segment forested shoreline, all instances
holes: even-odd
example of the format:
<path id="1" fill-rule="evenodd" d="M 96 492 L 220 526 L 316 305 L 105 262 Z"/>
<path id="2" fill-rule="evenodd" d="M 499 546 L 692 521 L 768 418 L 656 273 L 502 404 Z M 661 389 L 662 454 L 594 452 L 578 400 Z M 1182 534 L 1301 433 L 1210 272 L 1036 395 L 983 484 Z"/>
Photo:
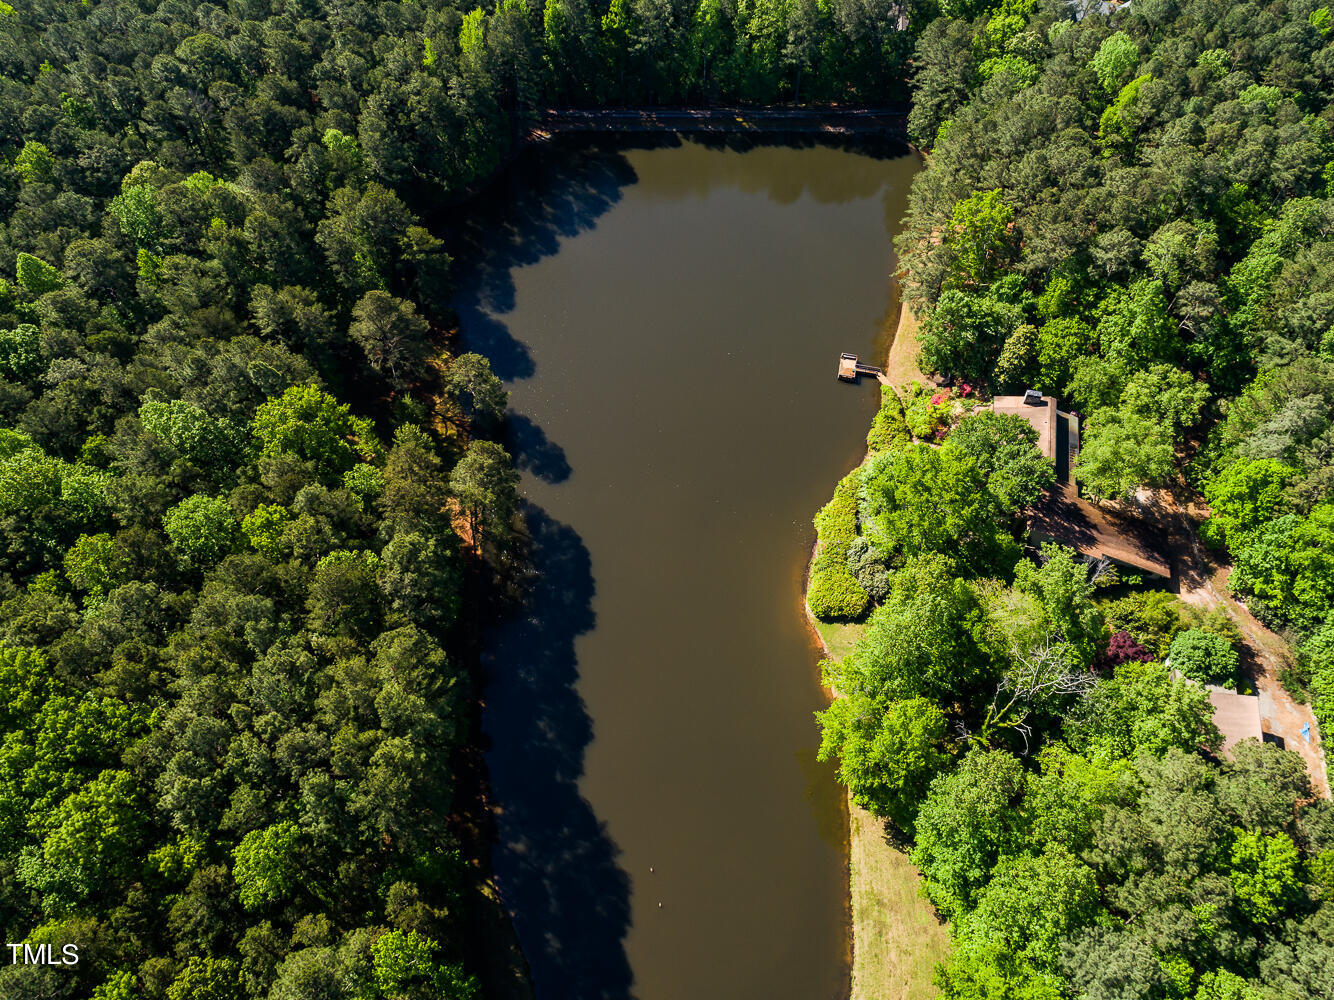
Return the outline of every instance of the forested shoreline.
<path id="1" fill-rule="evenodd" d="M 3 207 L 0 296 L 0 506 L 3 510 L 0 652 L 5 688 L 0 772 L 0 919 L 8 941 L 78 945 L 81 960 L 71 969 L 8 965 L 0 973 L 4 996 L 151 997 L 476 996 L 477 983 L 461 949 L 466 859 L 450 826 L 458 757 L 470 740 L 473 690 L 456 631 L 468 565 L 479 579 L 506 562 L 516 477 L 495 434 L 505 395 L 483 358 L 462 355 L 433 368 L 446 318 L 448 255 L 405 202 L 408 181 L 423 177 L 445 190 L 469 181 L 497 157 L 503 138 L 469 130 L 475 111 L 442 99 L 413 110 L 400 103 L 392 49 L 409 41 L 419 67 L 425 9 L 390 4 L 326 10 L 112 3 L 0 9 L 0 203 Z"/>
<path id="2" fill-rule="evenodd" d="M 853 797 L 909 839 L 930 900 L 950 922 L 955 947 L 935 980 L 946 998 L 1131 997 L 1260 1000 L 1334 996 L 1334 814 L 1296 754 L 1250 740 L 1224 754 L 1205 684 L 1236 687 L 1242 636 L 1225 610 L 1187 604 L 1165 589 L 1056 545 L 1025 546 L 1025 512 L 1054 482 L 1028 420 L 986 410 L 987 397 L 1037 388 L 1081 415 L 1081 449 L 1072 474 L 1086 498 L 1126 509 L 1200 492 L 1211 512 L 1198 534 L 1230 570 L 1229 587 L 1295 650 L 1282 684 L 1334 728 L 1331 497 L 1331 199 L 1334 48 L 1329 7 L 1309 2 L 1218 4 L 1148 0 L 1078 18 L 1064 2 L 953 2 L 921 32 L 913 62 L 912 139 L 929 152 L 899 240 L 906 300 L 921 320 L 921 366 L 950 384 L 888 391 L 868 437 L 871 457 L 842 482 L 815 521 L 820 540 L 808 600 L 819 619 L 865 622 L 853 651 L 824 670 L 839 697 L 821 717 L 824 758 L 836 761 Z"/>

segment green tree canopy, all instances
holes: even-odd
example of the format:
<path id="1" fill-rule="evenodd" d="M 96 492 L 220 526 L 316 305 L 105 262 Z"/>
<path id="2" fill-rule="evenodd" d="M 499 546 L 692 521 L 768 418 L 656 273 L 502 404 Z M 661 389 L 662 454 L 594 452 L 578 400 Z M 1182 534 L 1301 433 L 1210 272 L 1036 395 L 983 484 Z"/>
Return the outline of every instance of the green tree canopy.
<path id="1" fill-rule="evenodd" d="M 1090 577 L 1090 566 L 1070 548 L 1045 543 L 1040 550 L 1040 563 L 1022 559 L 1015 567 L 1015 590 L 1035 596 L 1041 604 L 1046 628 L 1068 646 L 1077 658 L 1079 666 L 1088 667 L 1108 635 L 1103 614 L 1093 601 L 1095 586 Z"/>
<path id="2" fill-rule="evenodd" d="M 1174 439 L 1199 422 L 1203 407 L 1209 397 L 1208 387 L 1185 372 L 1166 364 L 1156 364 L 1134 374 L 1128 381 L 1122 397 L 1122 406 L 1167 428 Z"/>
<path id="3" fill-rule="evenodd" d="M 1055 468 L 1037 447 L 1037 432 L 1028 421 L 1015 414 L 1001 414 L 986 410 L 965 419 L 950 434 L 944 446 L 946 450 L 956 450 L 968 456 L 985 479 L 986 487 L 1002 510 L 1013 513 L 1033 504 L 1055 481 Z"/>
<path id="4" fill-rule="evenodd" d="M 55 158 L 45 144 L 34 140 L 27 140 L 14 158 L 14 168 L 25 184 L 51 184 L 55 179 Z"/>
<path id="5" fill-rule="evenodd" d="M 887 556 L 902 553 L 936 553 L 944 556 L 962 571 L 981 575 L 1006 570 L 1019 554 L 977 466 L 962 448 L 938 449 L 925 444 L 914 444 L 904 449 L 877 454 L 863 470 L 859 515 L 868 539 Z"/>
<path id="6" fill-rule="evenodd" d="M 375 984 L 385 1000 L 426 1000 L 436 998 L 443 1000 L 470 1000 L 477 994 L 477 984 L 458 967 L 441 964 L 433 957 L 438 947 L 436 942 L 415 932 L 392 931 L 377 938 L 373 947 Z"/>
<path id="7" fill-rule="evenodd" d="M 352 439 L 366 430 L 351 417 L 350 408 L 311 384 L 288 387 L 280 397 L 270 398 L 257 408 L 251 429 L 263 454 L 275 456 L 289 454 L 314 463 L 320 471 L 341 473 L 350 469 L 356 459 L 357 450 Z"/>
<path id="8" fill-rule="evenodd" d="M 297 886 L 300 873 L 298 841 L 300 832 L 294 822 L 283 821 L 265 828 L 247 833 L 233 852 L 235 863 L 233 871 L 242 905 L 250 910 L 285 899 Z"/>
<path id="9" fill-rule="evenodd" d="M 915 558 L 891 576 L 888 597 L 871 615 L 861 639 L 838 669 L 836 686 L 845 693 L 860 692 L 881 703 L 925 696 L 941 702 L 963 693 L 977 690 L 995 679 L 996 667 L 986 646 L 986 619 L 976 594 L 968 584 L 954 577 L 948 562 L 939 555 L 928 555 Z"/>
<path id="10" fill-rule="evenodd" d="M 926 371 L 949 375 L 977 383 L 987 382 L 1007 340 L 1023 321 L 1022 309 L 993 295 L 976 291 L 951 288 L 942 294 L 932 310 L 923 317 L 920 332 L 920 361 Z"/>
<path id="11" fill-rule="evenodd" d="M 367 292 L 357 303 L 353 310 L 349 336 L 364 352 L 372 368 L 398 386 L 406 385 L 413 374 L 420 372 L 429 350 L 427 338 L 429 327 L 425 319 L 418 314 L 414 304 L 377 289 Z"/>
<path id="12" fill-rule="evenodd" d="M 1334 504 L 1321 504 L 1313 509 L 1308 517 L 1285 515 L 1272 520 L 1259 529 L 1234 551 L 1235 568 L 1229 582 L 1234 590 L 1257 597 L 1275 618 L 1312 630 L 1325 618 L 1334 600 Z"/>
<path id="13" fill-rule="evenodd" d="M 163 519 L 163 529 L 185 561 L 196 567 L 207 567 L 217 562 L 232 550 L 239 534 L 237 521 L 226 501 L 221 498 L 195 494 L 168 510 Z"/>
<path id="14" fill-rule="evenodd" d="M 1243 541 L 1246 536 L 1289 510 L 1291 501 L 1287 486 L 1299 474 L 1297 470 L 1274 459 L 1249 460 L 1241 459 L 1229 465 L 1206 485 L 1203 492 L 1210 505 L 1212 515 L 1200 526 L 1201 537 L 1211 544 L 1226 545 Z"/>
<path id="15" fill-rule="evenodd" d="M 1138 46 L 1132 38 L 1123 31 L 1119 31 L 1107 36 L 1090 62 L 1104 90 L 1109 94 L 1117 91 L 1129 78 L 1138 65 L 1140 57 Z"/>
<path id="16" fill-rule="evenodd" d="M 473 422 L 483 425 L 494 424 L 503 418 L 508 399 L 508 395 L 499 379 L 493 373 L 489 362 L 484 356 L 471 352 L 460 355 L 449 362 L 444 378 L 445 386 L 459 403 L 464 417 Z"/>
<path id="17" fill-rule="evenodd" d="M 474 440 L 449 476 L 450 489 L 468 520 L 471 536 L 475 544 L 479 545 L 485 540 L 504 540 L 511 533 L 511 523 L 518 504 L 518 474 L 512 467 L 509 456 L 498 443 Z"/>
<path id="18" fill-rule="evenodd" d="M 1025 854 L 1003 858 L 994 869 L 973 910 L 962 924 L 960 936 L 966 948 L 996 947 L 1044 970 L 1055 970 L 1059 964 L 1061 940 L 1073 930 L 1092 921 L 1098 910 L 1098 891 L 1094 871 L 1061 846 L 1046 849 L 1036 856 Z"/>
<path id="19" fill-rule="evenodd" d="M 924 697 L 892 702 L 882 710 L 865 694 L 856 690 L 847 697 L 835 699 L 828 710 L 817 714 L 824 733 L 818 759 L 839 761 L 840 780 L 849 787 L 857 804 L 891 820 L 901 829 L 911 832 L 917 808 L 925 797 L 930 782 L 949 760 L 942 748 L 946 730 L 946 718 L 938 706 Z"/>
<path id="20" fill-rule="evenodd" d="M 946 242 L 954 254 L 954 272 L 951 281 L 962 288 L 985 283 L 994 272 L 1011 238 L 1009 228 L 1014 216 L 1014 209 L 1004 199 L 1000 188 L 976 193 L 956 204 L 952 212 Z"/>
<path id="21" fill-rule="evenodd" d="M 1217 750 L 1222 738 L 1213 722 L 1213 707 L 1204 688 L 1184 678 L 1174 679 L 1163 664 L 1130 661 L 1116 667 L 1112 679 L 1099 682 L 1086 701 L 1078 705 L 1065 730 L 1074 750 L 1100 760 L 1134 757 L 1138 752 L 1161 756 L 1173 748 L 1193 753 L 1201 747 Z"/>
<path id="22" fill-rule="evenodd" d="M 1024 822 L 1020 806 L 1023 788 L 1023 770 L 1018 760 L 1007 753 L 970 750 L 956 769 L 935 779 L 917 817 L 917 843 L 912 853 L 912 862 L 921 869 L 928 894 L 934 904 L 951 919 L 959 919 L 974 909 L 1000 858 L 1018 851 L 1024 835 Z"/>
<path id="23" fill-rule="evenodd" d="M 1168 480 L 1174 470 L 1174 451 L 1169 429 L 1162 424 L 1135 412 L 1104 409 L 1096 412 L 1088 421 L 1088 428 L 1075 467 L 1076 480 L 1096 499 L 1128 499 L 1144 486 L 1160 486 Z"/>
<path id="24" fill-rule="evenodd" d="M 214 418 L 198 405 L 182 400 L 167 401 L 159 397 L 149 399 L 140 407 L 139 417 L 146 431 L 162 440 L 187 460 L 208 469 L 234 473 L 236 464 L 243 453 L 244 439 L 241 430 L 229 420 Z"/>
<path id="25" fill-rule="evenodd" d="M 1298 873 L 1300 858 L 1297 848 L 1285 833 L 1264 835 L 1238 829 L 1234 833 L 1230 854 L 1230 877 L 1239 905 L 1248 918 L 1258 923 L 1268 923 L 1278 916 L 1286 905 L 1300 890 L 1302 883 Z"/>

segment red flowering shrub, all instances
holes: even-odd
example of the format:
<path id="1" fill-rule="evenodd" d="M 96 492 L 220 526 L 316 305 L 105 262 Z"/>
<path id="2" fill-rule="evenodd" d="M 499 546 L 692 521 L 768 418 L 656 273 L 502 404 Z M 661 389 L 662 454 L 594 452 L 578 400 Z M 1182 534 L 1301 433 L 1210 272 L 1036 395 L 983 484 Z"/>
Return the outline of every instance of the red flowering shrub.
<path id="1" fill-rule="evenodd" d="M 1106 650 L 1095 658 L 1093 666 L 1096 671 L 1109 674 L 1114 667 L 1130 661 L 1151 662 L 1155 657 L 1129 633 L 1124 631 L 1118 631 L 1112 635 Z"/>

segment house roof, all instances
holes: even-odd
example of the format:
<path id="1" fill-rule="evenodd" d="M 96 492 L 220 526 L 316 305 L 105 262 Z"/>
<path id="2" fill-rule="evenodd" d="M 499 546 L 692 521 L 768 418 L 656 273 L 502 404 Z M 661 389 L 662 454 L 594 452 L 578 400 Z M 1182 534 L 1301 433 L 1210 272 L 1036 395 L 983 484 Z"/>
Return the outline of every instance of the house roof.
<path id="1" fill-rule="evenodd" d="M 1163 545 L 1142 519 L 1095 505 L 1079 496 L 1075 483 L 1069 481 L 1079 441 L 1078 419 L 1060 411 L 1055 397 L 1032 395 L 996 396 L 990 405 L 994 412 L 1017 415 L 1028 421 L 1038 433 L 1038 448 L 1057 468 L 1057 481 L 1030 510 L 1029 531 L 1035 539 L 1063 544 L 1090 558 L 1107 558 L 1120 565 L 1165 578 L 1171 576 L 1171 568 L 1162 558 Z"/>
<path id="2" fill-rule="evenodd" d="M 1056 453 L 1058 412 L 1056 399 L 1045 396 L 1040 397 L 1040 404 L 1029 403 L 1025 396 L 995 396 L 992 403 L 993 412 L 1018 415 L 1029 421 L 1038 433 L 1038 448 L 1050 460 L 1055 461 Z"/>
<path id="3" fill-rule="evenodd" d="M 1209 697 L 1214 708 L 1213 721 L 1224 737 L 1223 752 L 1230 756 L 1235 745 L 1245 739 L 1252 738 L 1259 740 L 1263 739 L 1258 696 L 1238 694 L 1223 688 L 1210 687 Z"/>

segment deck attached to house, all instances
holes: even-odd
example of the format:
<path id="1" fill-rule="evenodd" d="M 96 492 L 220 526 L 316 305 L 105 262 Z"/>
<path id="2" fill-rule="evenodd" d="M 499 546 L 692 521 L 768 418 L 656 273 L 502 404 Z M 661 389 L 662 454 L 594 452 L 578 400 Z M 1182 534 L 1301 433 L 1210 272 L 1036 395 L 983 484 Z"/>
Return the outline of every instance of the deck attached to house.
<path id="1" fill-rule="evenodd" d="M 1171 578 L 1171 568 L 1161 555 L 1165 551 L 1165 545 L 1142 519 L 1105 507 L 1100 507 L 1079 496 L 1074 483 L 1058 482 L 1031 509 L 1029 525 L 1030 532 L 1037 540 L 1057 542 L 1091 558 L 1106 558 L 1121 566 L 1166 579 Z"/>
<path id="2" fill-rule="evenodd" d="M 990 406 L 995 412 L 1020 416 L 1034 428 L 1038 436 L 1037 447 L 1055 466 L 1057 481 L 1029 511 L 1029 532 L 1033 540 L 1057 542 L 1093 559 L 1106 558 L 1126 569 L 1167 579 L 1171 577 L 1171 567 L 1164 557 L 1165 542 L 1156 536 L 1144 519 L 1135 516 L 1132 510 L 1097 505 L 1081 497 L 1071 475 L 1079 447 L 1080 434 L 1078 417 L 1060 410 L 1056 398 L 1033 394 L 995 397 Z"/>

